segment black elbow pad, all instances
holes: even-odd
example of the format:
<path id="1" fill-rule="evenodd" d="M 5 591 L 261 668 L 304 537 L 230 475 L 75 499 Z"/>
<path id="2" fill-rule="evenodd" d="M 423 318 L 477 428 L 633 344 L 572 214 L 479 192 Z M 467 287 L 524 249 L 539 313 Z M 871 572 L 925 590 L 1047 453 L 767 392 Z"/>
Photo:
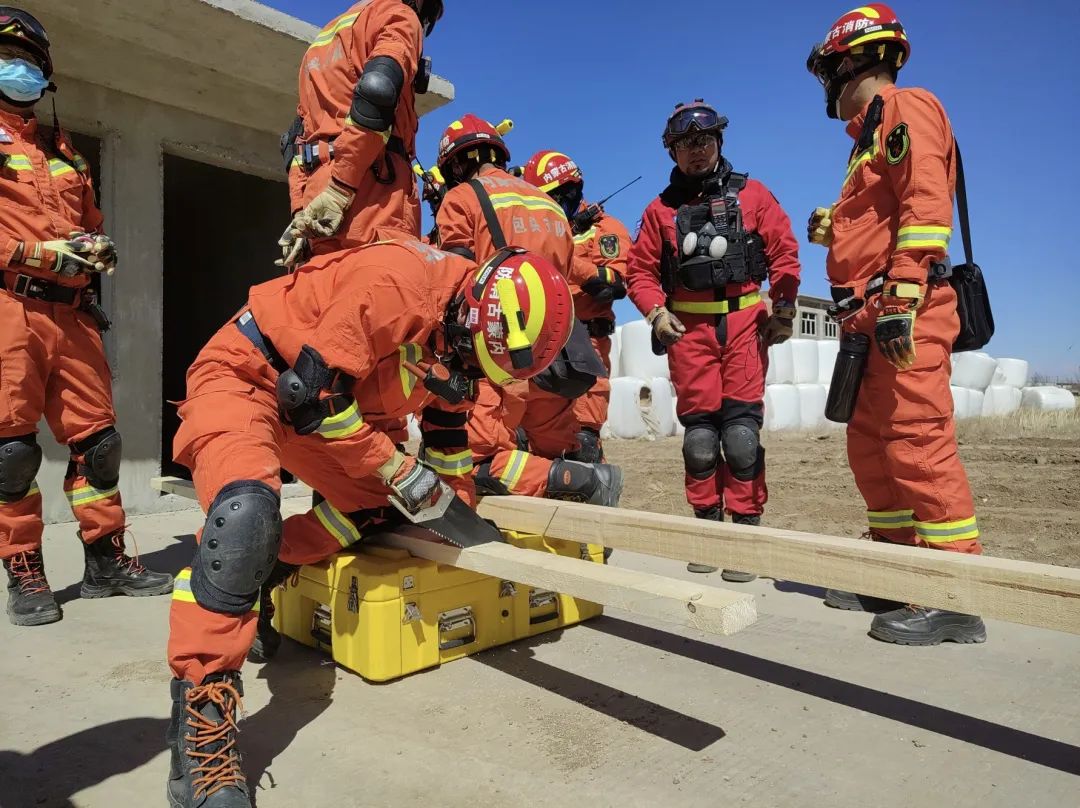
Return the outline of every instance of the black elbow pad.
<path id="1" fill-rule="evenodd" d="M 392 57 L 378 56 L 368 61 L 356 86 L 349 117 L 352 123 L 379 132 L 384 132 L 392 126 L 395 110 L 404 85 L 404 71 Z"/>

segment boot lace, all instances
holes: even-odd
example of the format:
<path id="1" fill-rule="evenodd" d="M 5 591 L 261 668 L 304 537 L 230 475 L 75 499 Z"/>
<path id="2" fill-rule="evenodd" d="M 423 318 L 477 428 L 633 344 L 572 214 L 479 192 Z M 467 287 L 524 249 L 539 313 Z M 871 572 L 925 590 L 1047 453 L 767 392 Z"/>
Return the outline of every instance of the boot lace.
<path id="1" fill-rule="evenodd" d="M 137 575 L 145 572 L 145 567 L 140 563 L 137 545 L 133 535 L 125 528 L 113 534 L 110 538 L 114 559 L 119 566 L 129 573 Z M 126 552 L 125 535 L 130 535 L 135 549 L 133 556 L 128 556 Z"/>
<path id="2" fill-rule="evenodd" d="M 240 767 L 240 756 L 236 749 L 236 710 L 242 707 L 239 694 L 233 686 L 224 682 L 212 682 L 192 689 L 187 693 L 186 722 L 188 727 L 194 730 L 194 734 L 185 734 L 184 738 L 191 746 L 184 753 L 200 764 L 191 770 L 193 778 L 192 783 L 196 799 L 212 795 L 223 788 L 240 785 L 246 782 Z M 192 706 L 210 702 L 216 704 L 224 718 L 218 723 L 209 720 Z M 221 744 L 212 751 L 206 748 Z"/>
<path id="3" fill-rule="evenodd" d="M 12 557 L 9 563 L 9 569 L 11 573 L 17 580 L 22 594 L 29 595 L 50 591 L 45 575 L 41 553 L 30 551 L 26 551 Z"/>

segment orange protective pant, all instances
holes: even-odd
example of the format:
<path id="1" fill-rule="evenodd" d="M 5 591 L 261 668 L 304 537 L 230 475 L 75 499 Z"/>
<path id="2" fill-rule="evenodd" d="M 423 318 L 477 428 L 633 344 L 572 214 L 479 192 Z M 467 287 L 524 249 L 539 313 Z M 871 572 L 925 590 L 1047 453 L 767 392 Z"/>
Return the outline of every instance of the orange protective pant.
<path id="1" fill-rule="evenodd" d="M 930 284 L 925 301 L 917 314 L 915 333 L 916 361 L 912 368 L 898 372 L 872 343 L 856 407 L 847 431 L 849 461 L 857 485 L 866 502 L 870 529 L 875 538 L 902 544 L 978 554 L 981 548 L 970 485 L 958 455 L 953 416 L 953 402 L 949 385 L 951 371 L 950 350 L 959 328 L 955 293 L 949 284 Z M 877 310 L 870 304 L 844 324 L 847 331 L 856 330 L 872 336 Z"/>
<path id="2" fill-rule="evenodd" d="M 485 486 L 482 477 L 488 477 L 498 485 L 504 487 L 509 494 L 536 497 L 544 497 L 547 492 L 549 473 L 552 464 L 551 460 L 520 450 L 499 450 L 490 460 L 476 466 L 474 474 L 478 487 Z"/>
<path id="3" fill-rule="evenodd" d="M 73 445 L 115 424 L 111 387 L 111 375 L 98 329 L 90 316 L 68 305 L 46 303 L 18 297 L 0 289 L 0 439 L 36 435 L 38 423 L 43 415 L 57 441 L 70 447 L 73 455 L 63 486 L 84 541 L 90 543 L 124 528 L 125 516 L 118 488 L 96 489 L 76 470 L 82 458 Z M 22 499 L 11 502 L 0 501 L 0 559 L 42 547 L 42 497 L 36 482 Z"/>
<path id="4" fill-rule="evenodd" d="M 581 427 L 592 429 L 598 433 L 607 419 L 610 394 L 610 378 L 598 378 L 595 384 L 585 395 L 575 400 L 573 410 L 576 417 Z M 610 337 L 592 337 L 591 342 L 609 373 L 611 369 L 610 357 L 611 343 Z"/>
<path id="5" fill-rule="evenodd" d="M 528 438 L 530 450 L 535 454 L 546 458 L 558 458 L 579 448 L 577 436 L 580 426 L 574 410 L 575 401 L 543 390 L 530 381 L 526 408 L 519 425 L 524 428 Z"/>
<path id="6" fill-rule="evenodd" d="M 283 466 L 320 492 L 326 500 L 308 512 L 285 519 L 279 559 L 286 564 L 300 565 L 318 562 L 360 540 L 361 535 L 347 513 L 386 506 L 388 490 L 381 479 L 373 475 L 362 479 L 350 478 L 334 457 L 330 444 L 318 435 L 299 436 L 280 421 L 273 394 L 263 389 L 233 384 L 234 390 L 216 389 L 186 404 L 212 407 L 225 417 L 234 416 L 235 428 L 200 436 L 182 450 L 190 458 L 196 492 L 205 513 L 224 486 L 237 480 L 257 480 L 280 492 L 280 471 Z M 168 657 L 174 676 L 199 684 L 205 676 L 223 671 L 239 670 L 255 638 L 257 608 L 245 615 L 230 615 L 207 610 L 197 603 L 183 579 L 190 577 L 190 569 L 180 572 L 171 606 Z"/>

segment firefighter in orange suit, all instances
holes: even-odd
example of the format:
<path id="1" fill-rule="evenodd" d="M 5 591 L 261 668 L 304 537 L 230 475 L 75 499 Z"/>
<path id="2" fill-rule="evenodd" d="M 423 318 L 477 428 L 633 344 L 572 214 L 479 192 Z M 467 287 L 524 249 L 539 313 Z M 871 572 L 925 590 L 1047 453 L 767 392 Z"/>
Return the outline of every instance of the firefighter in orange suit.
<path id="1" fill-rule="evenodd" d="M 468 256 L 485 255 L 504 244 L 519 246 L 546 257 L 566 276 L 574 293 L 596 274 L 594 268 L 584 268 L 574 260 L 574 246 L 571 229 L 563 210 L 553 199 L 529 183 L 505 171 L 511 153 L 493 125 L 469 113 L 449 126 L 440 143 L 437 163 L 448 189 L 435 220 L 442 249 Z M 573 410 L 573 398 L 549 381 L 547 372 L 530 383 L 527 408 L 520 425 L 527 434 L 530 450 L 543 457 L 554 458 L 577 450 L 578 423 Z M 583 374 L 593 370 L 585 391 L 604 370 L 583 333 L 577 336 L 584 340 L 591 356 L 580 359 Z"/>
<path id="2" fill-rule="evenodd" d="M 552 196 L 566 212 L 574 233 L 575 259 L 591 274 L 575 293 L 576 315 L 588 331 L 592 345 L 610 375 L 611 336 L 615 331 L 615 316 L 612 308 L 613 302 L 626 297 L 624 278 L 631 240 L 628 231 L 622 223 L 599 208 L 593 215 L 583 200 L 584 182 L 582 172 L 574 160 L 559 151 L 540 151 L 531 158 L 524 168 L 524 179 Z M 579 424 L 578 441 L 581 447 L 572 457 L 577 460 L 594 463 L 604 460 L 599 431 L 607 420 L 610 385 L 609 378 L 600 377 L 588 392 L 575 400 L 573 410 Z"/>
<path id="3" fill-rule="evenodd" d="M 43 454 L 37 440 L 37 426 L 43 415 L 57 441 L 69 447 L 70 460 L 63 484 L 84 544 L 85 566 L 81 597 L 167 594 L 173 586 L 169 574 L 151 572 L 124 552 L 125 515 L 118 489 L 122 439 L 116 429 L 109 370 L 99 329 L 108 325 L 89 286 L 93 273 L 111 272 L 117 263 L 115 244 L 100 231 L 104 220 L 96 204 L 87 162 L 72 148 L 66 133 L 41 129 L 32 108 L 51 86 L 52 63 L 46 31 L 31 14 L 16 8 L 0 5 L 0 558 L 8 575 L 7 616 L 16 625 L 33 626 L 59 621 L 62 615 L 45 576 L 42 554 L 42 497 L 35 479 Z"/>
<path id="4" fill-rule="evenodd" d="M 191 468 L 198 497 L 207 517 L 191 567 L 178 575 L 171 611 L 168 656 L 173 673 L 169 792 L 173 805 L 235 808 L 251 804 L 236 745 L 236 711 L 242 694 L 239 670 L 261 624 L 260 599 L 296 565 L 318 561 L 361 539 L 366 527 L 383 519 L 391 496 L 413 514 L 431 505 L 443 476 L 462 497 L 472 501 L 471 460 L 464 423 L 477 377 L 501 384 L 535 375 L 557 355 L 572 325 L 572 297 L 563 276 L 542 257 L 513 249 L 502 250 L 482 266 L 392 232 L 397 239 L 318 257 L 296 273 L 252 288 L 245 308 L 211 338 L 188 371 L 188 398 L 179 406 L 182 423 L 174 443 L 176 459 Z M 282 522 L 279 508 L 280 470 L 283 465 L 326 496 L 313 510 Z M 377 426 L 415 411 L 427 413 L 422 457 L 409 456 Z"/>
<path id="5" fill-rule="evenodd" d="M 298 263 L 306 247 L 315 255 L 371 242 L 378 227 L 390 227 L 419 236 L 420 219 L 419 198 L 411 167 L 418 124 L 414 96 L 426 92 L 431 62 L 422 57 L 424 35 L 430 34 L 443 11 L 443 0 L 360 0 L 325 26 L 306 51 L 300 67 L 297 118 L 282 142 L 294 218 L 280 240 L 285 267 Z"/>
<path id="6" fill-rule="evenodd" d="M 807 66 L 825 87 L 828 117 L 842 119 L 855 142 L 838 201 L 829 209 L 820 208 L 810 217 L 809 240 L 828 247 L 827 270 L 845 338 L 859 333 L 873 342 L 848 428 L 848 459 L 868 510 L 869 531 L 874 539 L 956 552 L 981 553 L 972 493 L 957 452 L 950 387 L 950 349 L 959 330 L 956 293 L 948 282 L 934 279 L 930 272 L 946 255 L 951 232 L 957 158 L 951 125 L 939 101 L 925 89 L 895 87 L 894 80 L 911 52 L 903 27 L 890 7 L 874 2 L 843 15 L 811 53 Z M 870 634 L 881 640 L 912 645 L 985 641 L 985 629 L 979 617 L 889 602 L 830 589 L 825 602 L 840 608 L 877 611 Z"/>

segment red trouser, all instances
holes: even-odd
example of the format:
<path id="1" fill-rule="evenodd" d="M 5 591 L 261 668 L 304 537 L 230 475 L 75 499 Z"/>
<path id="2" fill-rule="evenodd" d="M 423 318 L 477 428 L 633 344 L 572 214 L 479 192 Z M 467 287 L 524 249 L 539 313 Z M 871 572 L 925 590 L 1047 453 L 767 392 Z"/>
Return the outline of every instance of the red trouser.
<path id="1" fill-rule="evenodd" d="M 855 409 L 847 430 L 849 463 L 868 510 L 869 527 L 874 536 L 892 542 L 969 553 L 982 553 L 970 486 L 957 451 L 950 386 L 950 350 L 959 329 L 955 293 L 949 284 L 930 284 L 923 306 L 918 310 L 915 330 L 916 360 L 913 367 L 900 372 L 888 362 L 873 343 Z M 845 323 L 845 331 L 858 331 L 873 336 L 877 308 L 870 304 Z"/>
<path id="2" fill-rule="evenodd" d="M 592 388 L 584 395 L 574 401 L 573 412 L 581 427 L 585 427 L 598 432 L 607 420 L 610 394 L 610 378 L 598 378 Z M 609 373 L 611 369 L 610 357 L 611 343 L 610 337 L 592 337 L 591 342 Z"/>
<path id="3" fill-rule="evenodd" d="M 547 458 L 558 458 L 579 448 L 577 436 L 579 429 L 579 423 L 574 411 L 575 401 L 543 390 L 530 381 L 526 408 L 520 422 L 527 435 L 530 449 L 534 454 Z"/>
<path id="4" fill-rule="evenodd" d="M 336 446 L 317 435 L 299 436 L 280 420 L 274 394 L 239 378 L 216 380 L 203 386 L 209 391 L 191 398 L 181 407 L 207 408 L 234 426 L 182 441 L 178 432 L 177 459 L 190 464 L 199 501 L 205 513 L 224 486 L 237 480 L 256 480 L 280 492 L 280 468 L 284 467 L 320 492 L 327 499 L 309 512 L 286 519 L 278 559 L 287 564 L 299 565 L 318 562 L 359 540 L 361 536 L 347 514 L 364 509 L 386 507 L 388 490 L 379 477 L 350 478 L 336 458 Z M 240 669 L 254 639 L 258 609 L 240 616 L 209 611 L 197 603 L 183 579 L 191 577 L 188 569 L 178 577 L 170 614 L 169 663 L 175 676 L 199 684 L 207 674 Z"/>
<path id="5" fill-rule="evenodd" d="M 721 465 L 721 447 L 726 429 L 745 425 L 756 435 L 762 422 L 765 372 L 767 365 L 767 353 L 760 338 L 760 329 L 767 318 L 765 305 L 758 303 L 749 307 L 723 316 L 692 314 L 675 310 L 676 315 L 686 327 L 686 332 L 679 341 L 667 349 L 668 362 L 677 397 L 677 413 L 686 430 L 684 437 L 685 484 L 688 503 L 698 512 L 720 506 L 735 515 L 760 515 L 767 500 L 763 450 L 756 462 L 736 473 L 728 462 Z"/>
<path id="6" fill-rule="evenodd" d="M 125 516 L 118 488 L 97 489 L 76 470 L 82 458 L 74 445 L 115 424 L 111 387 L 111 373 L 106 361 L 100 334 L 90 316 L 68 305 L 46 303 L 18 297 L 0 289 L 0 439 L 36 435 L 38 422 L 44 416 L 56 440 L 71 447 L 72 459 L 63 487 L 79 525 L 82 538 L 87 544 L 124 528 Z M 12 502 L 0 502 L 0 558 L 6 558 L 42 547 L 42 498 L 35 482 L 25 496 Z"/>

